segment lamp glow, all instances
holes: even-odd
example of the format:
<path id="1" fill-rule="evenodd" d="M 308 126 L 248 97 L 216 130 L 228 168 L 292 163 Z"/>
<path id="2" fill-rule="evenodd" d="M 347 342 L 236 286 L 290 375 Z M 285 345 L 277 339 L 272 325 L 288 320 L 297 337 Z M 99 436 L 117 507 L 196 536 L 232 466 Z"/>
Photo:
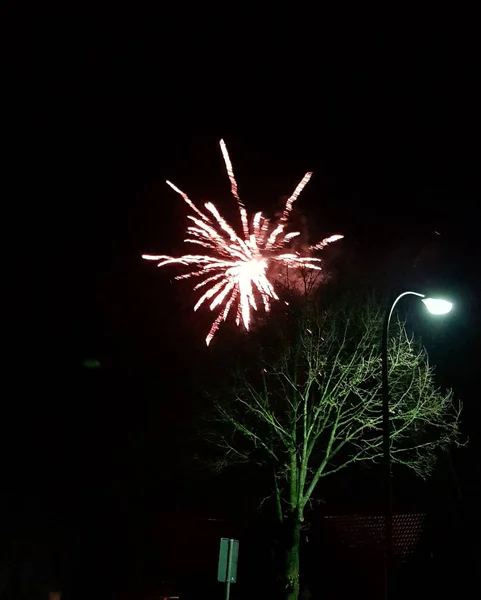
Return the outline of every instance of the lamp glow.
<path id="1" fill-rule="evenodd" d="M 429 312 L 435 315 L 440 315 L 449 313 L 453 307 L 452 303 L 446 300 L 433 298 L 425 298 L 421 300 L 427 308 Z"/>

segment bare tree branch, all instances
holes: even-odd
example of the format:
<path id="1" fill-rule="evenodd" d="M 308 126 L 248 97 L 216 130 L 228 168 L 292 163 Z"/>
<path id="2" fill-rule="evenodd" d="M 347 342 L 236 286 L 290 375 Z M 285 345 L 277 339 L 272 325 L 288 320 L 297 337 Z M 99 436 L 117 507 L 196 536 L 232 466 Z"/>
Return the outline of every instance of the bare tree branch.
<path id="1" fill-rule="evenodd" d="M 302 522 L 304 510 L 320 480 L 356 463 L 379 461 L 382 454 L 381 372 L 380 339 L 383 313 L 375 305 L 368 303 L 354 307 L 342 302 L 319 312 L 306 308 L 288 333 L 278 332 L 255 368 L 239 373 L 232 386 L 222 391 L 214 404 L 215 420 L 208 438 L 224 453 L 220 465 L 251 460 L 254 452 L 257 460 L 271 465 L 277 516 L 282 520 L 284 506 Z M 398 321 L 393 327 L 389 351 L 389 374 L 391 393 L 391 450 L 393 462 L 409 468 L 424 478 L 433 470 L 437 450 L 459 441 L 459 422 L 461 406 L 455 404 L 452 391 L 444 392 L 436 385 L 433 367 L 429 365 L 426 353 L 406 330 L 403 323 Z M 229 436 L 219 424 L 237 435 Z M 284 478 L 287 485 L 279 485 Z"/>

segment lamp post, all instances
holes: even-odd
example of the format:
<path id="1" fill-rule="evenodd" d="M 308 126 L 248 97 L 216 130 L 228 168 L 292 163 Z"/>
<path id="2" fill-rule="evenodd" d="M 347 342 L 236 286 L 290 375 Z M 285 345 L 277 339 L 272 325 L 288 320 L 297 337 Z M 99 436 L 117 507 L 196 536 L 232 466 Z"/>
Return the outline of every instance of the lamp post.
<path id="1" fill-rule="evenodd" d="M 394 310 L 399 300 L 408 295 L 412 295 L 420 298 L 430 313 L 437 315 L 445 314 L 451 311 L 452 303 L 442 299 L 426 298 L 424 294 L 410 291 L 406 291 L 398 296 L 387 311 L 383 325 L 381 354 L 382 364 L 382 410 L 383 442 L 383 461 L 385 470 L 386 486 L 385 542 L 385 558 L 384 591 L 386 600 L 390 599 L 390 577 L 391 573 L 393 548 L 392 523 L 393 514 L 390 449 L 389 387 L 388 372 L 388 342 L 390 322 Z"/>

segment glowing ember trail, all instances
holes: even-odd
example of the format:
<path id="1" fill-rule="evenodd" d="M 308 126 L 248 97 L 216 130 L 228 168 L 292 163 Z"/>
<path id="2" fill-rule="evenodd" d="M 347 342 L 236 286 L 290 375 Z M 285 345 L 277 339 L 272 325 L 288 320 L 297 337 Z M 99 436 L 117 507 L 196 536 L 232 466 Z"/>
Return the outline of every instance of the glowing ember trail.
<path id="1" fill-rule="evenodd" d="M 219 310 L 206 338 L 207 346 L 222 322 L 226 320 L 231 311 L 235 311 L 237 326 L 242 322 L 246 330 L 250 327 L 252 310 L 257 310 L 260 299 L 266 312 L 270 311 L 271 301 L 279 299 L 268 275 L 269 268 L 277 263 L 289 267 L 299 267 L 320 270 L 321 259 L 308 256 L 302 256 L 288 246 L 300 232 L 285 233 L 292 206 L 312 176 L 310 172 L 306 174 L 287 201 L 279 221 L 273 224 L 259 212 L 252 217 L 250 224 L 245 206 L 240 199 L 231 161 L 225 143 L 221 140 L 220 145 L 231 187 L 231 192 L 238 204 L 243 234 L 239 236 L 220 214 L 216 207 L 210 202 L 206 203 L 204 212 L 197 207 L 186 194 L 169 181 L 168 185 L 182 197 L 194 214 L 188 216 L 192 223 L 187 229 L 186 243 L 199 245 L 210 252 L 203 254 L 187 254 L 177 258 L 165 255 L 142 255 L 143 259 L 158 261 L 158 267 L 173 264 L 179 264 L 190 268 L 186 274 L 178 275 L 175 279 L 202 278 L 192 289 L 197 290 L 205 289 L 194 307 L 195 311 L 207 301 L 211 311 Z M 310 251 L 320 250 L 330 243 L 342 239 L 343 235 L 333 235 L 310 247 Z"/>

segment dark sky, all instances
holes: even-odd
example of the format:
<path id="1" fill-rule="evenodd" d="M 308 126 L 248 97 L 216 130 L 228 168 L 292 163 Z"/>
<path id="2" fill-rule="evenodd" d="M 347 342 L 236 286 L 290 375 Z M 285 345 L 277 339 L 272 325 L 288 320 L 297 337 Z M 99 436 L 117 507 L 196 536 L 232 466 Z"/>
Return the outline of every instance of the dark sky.
<path id="1" fill-rule="evenodd" d="M 207 322 L 192 317 L 187 290 L 171 284 L 171 276 L 139 261 L 141 252 L 172 252 L 180 249 L 185 223 L 185 206 L 163 182 L 169 177 L 195 199 L 231 203 L 217 141 L 226 138 L 243 196 L 250 208 L 275 210 L 281 196 L 288 193 L 308 169 L 316 174 L 298 203 L 317 234 L 341 231 L 346 234 L 346 252 L 364 257 L 366 269 L 390 256 L 403 284 L 427 282 L 459 297 L 457 320 L 434 338 L 432 349 L 443 367 L 447 385 L 458 385 L 470 415 L 476 415 L 476 366 L 479 353 L 479 206 L 479 46 L 468 16 L 443 15 L 317 14 L 291 9 L 242 14 L 237 7 L 227 16 L 205 7 L 192 11 L 184 6 L 177 11 L 136 13 L 44 8 L 14 16 L 9 27 L 7 85 L 12 101 L 6 116 L 8 148 L 4 225 L 7 234 L 8 310 L 4 315 L 8 338 L 8 394 L 2 423 L 11 488 L 24 498 L 53 497 L 78 498 L 80 488 L 93 506 L 98 501 L 106 510 L 112 498 L 138 496 L 141 505 L 153 490 L 172 489 L 178 466 L 173 458 L 184 413 L 189 412 L 199 390 L 187 374 L 198 359 Z M 100 373 L 82 372 L 81 359 L 95 355 L 104 364 Z M 420 251 L 424 270 L 413 274 L 411 267 Z M 480 434 L 471 424 L 471 436 Z"/>

